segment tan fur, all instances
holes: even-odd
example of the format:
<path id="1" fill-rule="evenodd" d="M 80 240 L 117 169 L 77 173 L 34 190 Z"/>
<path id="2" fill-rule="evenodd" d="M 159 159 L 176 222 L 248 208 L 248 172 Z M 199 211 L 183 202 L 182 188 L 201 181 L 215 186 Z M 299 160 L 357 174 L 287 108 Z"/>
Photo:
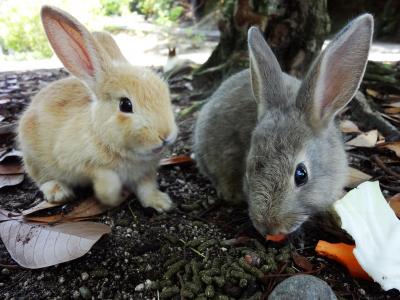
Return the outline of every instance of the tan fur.
<path id="1" fill-rule="evenodd" d="M 96 194 L 101 201 L 110 205 L 119 204 L 122 184 L 132 188 L 138 195 L 142 205 L 153 207 L 160 211 L 171 209 L 172 203 L 166 195 L 156 189 L 156 171 L 160 155 L 154 154 L 152 150 L 163 146 L 163 139 L 175 140 L 177 130 L 171 106 L 168 87 L 155 73 L 148 69 L 130 66 L 122 55 L 112 37 L 105 33 L 95 33 L 93 37 L 77 20 L 58 9 L 45 6 L 42 10 L 42 17 L 45 28 L 56 52 L 65 65 L 76 77 L 69 77 L 50 84 L 38 93 L 20 119 L 18 130 L 18 141 L 22 151 L 27 171 L 33 180 L 39 185 L 49 201 L 64 201 L 71 196 L 71 188 L 81 185 L 93 184 Z M 84 59 L 74 56 L 77 53 L 63 47 L 61 35 L 52 26 L 55 20 L 60 23 L 68 22 L 68 30 L 73 32 L 71 36 L 81 32 L 83 42 L 79 42 L 83 50 Z M 133 106 L 133 113 L 126 113 L 119 110 L 120 97 L 129 97 Z M 149 173 L 152 180 L 149 184 Z M 140 186 L 145 181 L 144 187 Z"/>

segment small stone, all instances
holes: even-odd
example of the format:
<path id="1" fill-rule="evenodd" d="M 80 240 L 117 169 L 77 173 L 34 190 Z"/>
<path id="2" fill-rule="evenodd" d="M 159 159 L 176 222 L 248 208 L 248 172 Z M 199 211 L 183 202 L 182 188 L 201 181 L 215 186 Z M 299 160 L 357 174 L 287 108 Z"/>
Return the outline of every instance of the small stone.
<path id="1" fill-rule="evenodd" d="M 80 297 L 80 292 L 76 290 L 75 290 L 72 295 L 72 298 L 75 299 L 79 299 Z"/>
<path id="2" fill-rule="evenodd" d="M 9 276 L 10 274 L 10 270 L 6 268 L 3 268 L 1 272 L 1 274 L 5 276 Z"/>
<path id="3" fill-rule="evenodd" d="M 81 272 L 81 278 L 84 282 L 85 281 L 89 278 L 89 274 L 87 272 L 83 272 L 82 274 Z"/>
<path id="4" fill-rule="evenodd" d="M 210 197 L 210 195 L 207 199 L 208 204 L 211 205 L 215 204 L 215 202 L 216 202 L 214 197 Z"/>
<path id="5" fill-rule="evenodd" d="M 58 280 L 60 284 L 63 284 L 65 282 L 65 278 L 62 276 L 58 278 L 60 279 Z"/>
<path id="6" fill-rule="evenodd" d="M 128 233 L 132 233 L 133 230 L 131 228 L 127 228 L 126 232 Z"/>
<path id="7" fill-rule="evenodd" d="M 145 284 L 144 283 L 140 283 L 142 284 L 138 284 L 135 288 L 135 291 L 139 292 L 144 290 L 145 286 Z"/>
<path id="8" fill-rule="evenodd" d="M 42 273 L 41 275 L 37 276 L 37 280 L 39 280 L 39 281 L 44 279 L 44 274 Z"/>
<path id="9" fill-rule="evenodd" d="M 79 292 L 82 298 L 85 299 L 91 299 L 91 292 L 87 287 L 83 286 L 79 288 Z"/>
<path id="10" fill-rule="evenodd" d="M 153 282 L 151 280 L 147 279 L 146 279 L 145 283 L 143 284 L 145 284 L 145 288 L 147 289 L 151 286 Z"/>
<path id="11" fill-rule="evenodd" d="M 308 275 L 296 275 L 286 279 L 277 285 L 270 295 L 269 294 L 268 300 L 290 299 L 299 300 L 327 299 L 328 300 L 337 300 L 337 298 L 330 286 L 322 280 L 314 276 Z"/>

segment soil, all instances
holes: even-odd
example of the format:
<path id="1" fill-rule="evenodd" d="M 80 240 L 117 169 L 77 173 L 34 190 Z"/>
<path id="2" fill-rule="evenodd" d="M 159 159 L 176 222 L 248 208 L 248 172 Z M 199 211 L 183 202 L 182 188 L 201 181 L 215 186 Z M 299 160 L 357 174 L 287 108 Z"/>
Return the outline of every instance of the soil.
<path id="1" fill-rule="evenodd" d="M 209 181 L 199 173 L 195 165 L 163 167 L 159 173 L 159 183 L 161 190 L 166 191 L 177 205 L 176 211 L 166 214 L 159 214 L 152 210 L 142 208 L 133 195 L 122 205 L 106 213 L 98 220 L 111 226 L 112 232 L 96 243 L 89 253 L 73 261 L 42 269 L 32 270 L 21 268 L 11 259 L 4 245 L 0 242 L 0 299 L 155 299 L 163 298 L 189 299 L 202 294 L 218 299 L 265 298 L 280 281 L 294 274 L 308 272 L 320 278 L 329 284 L 340 299 L 400 299 L 400 293 L 394 290 L 385 292 L 377 284 L 352 278 L 344 268 L 332 261 L 316 256 L 314 249 L 318 239 L 337 240 L 337 236 L 316 229 L 311 225 L 306 225 L 282 244 L 267 242 L 253 229 L 246 213 L 246 207 L 230 207 L 219 201 Z M 44 84 L 67 75 L 65 71 L 58 69 L 32 72 L 10 73 L 0 73 L 0 115 L 5 116 L 1 124 L 13 123 L 31 98 Z M 196 114 L 181 114 L 184 109 L 192 105 L 194 100 L 200 100 L 201 96 L 193 95 L 189 74 L 182 74 L 170 80 L 173 100 L 178 118 L 180 132 L 178 140 L 167 156 L 178 154 L 191 154 L 191 133 Z M 0 189 L 0 208 L 16 211 L 28 208 L 44 198 L 27 176 L 22 184 Z M 242 272 L 240 266 L 245 254 L 267 276 L 260 277 L 250 271 Z M 382 177 L 382 171 L 363 160 L 351 159 L 361 170 L 368 168 L 369 172 Z M 13 135 L 1 135 L 0 148 L 14 148 Z M 239 271 L 225 282 L 217 278 L 225 267 Z M 296 260 L 294 252 L 312 264 L 309 270 Z"/>

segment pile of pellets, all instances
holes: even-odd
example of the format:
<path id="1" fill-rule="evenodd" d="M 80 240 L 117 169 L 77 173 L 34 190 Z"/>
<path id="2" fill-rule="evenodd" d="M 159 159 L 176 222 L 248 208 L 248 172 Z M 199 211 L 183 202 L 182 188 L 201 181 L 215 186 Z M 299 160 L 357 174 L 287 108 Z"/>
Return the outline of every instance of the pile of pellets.
<path id="1" fill-rule="evenodd" d="M 265 288 L 265 275 L 277 273 L 292 274 L 297 271 L 290 266 L 291 255 L 289 245 L 284 246 L 279 249 L 271 247 L 267 249 L 258 241 L 253 239 L 249 242 L 249 246 L 243 247 L 232 246 L 232 240 L 220 241 L 213 239 L 207 240 L 195 239 L 189 242 L 179 241 L 181 246 L 183 245 L 188 254 L 184 258 L 175 256 L 169 259 L 164 263 L 165 271 L 161 279 L 152 283 L 151 288 L 158 293 L 160 299 L 194 299 L 198 300 L 215 299 L 223 300 L 234 299 L 259 299 Z M 176 243 L 176 238 L 166 237 L 171 242 Z"/>

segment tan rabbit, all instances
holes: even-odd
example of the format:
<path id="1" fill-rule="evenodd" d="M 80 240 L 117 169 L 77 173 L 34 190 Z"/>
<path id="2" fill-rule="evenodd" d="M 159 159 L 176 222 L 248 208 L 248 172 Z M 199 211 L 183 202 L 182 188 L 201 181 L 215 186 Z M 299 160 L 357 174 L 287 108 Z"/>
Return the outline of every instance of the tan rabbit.
<path id="1" fill-rule="evenodd" d="M 73 198 L 73 187 L 92 184 L 96 195 L 102 203 L 113 206 L 118 205 L 121 200 L 121 191 L 123 186 L 133 189 L 143 207 L 152 207 L 160 212 L 169 210 L 173 205 L 168 195 L 158 190 L 156 183 L 156 172 L 162 150 L 176 139 L 177 129 L 174 119 L 167 85 L 153 72 L 147 69 L 131 66 L 124 57 L 113 39 L 109 34 L 101 32 L 91 34 L 81 23 L 64 11 L 50 6 L 43 6 L 41 13 L 42 21 L 49 40 L 54 50 L 66 68 L 73 76 L 52 83 L 38 93 L 20 119 L 18 130 L 18 141 L 21 148 L 26 169 L 31 178 L 38 184 L 48 202 L 61 202 Z"/>

